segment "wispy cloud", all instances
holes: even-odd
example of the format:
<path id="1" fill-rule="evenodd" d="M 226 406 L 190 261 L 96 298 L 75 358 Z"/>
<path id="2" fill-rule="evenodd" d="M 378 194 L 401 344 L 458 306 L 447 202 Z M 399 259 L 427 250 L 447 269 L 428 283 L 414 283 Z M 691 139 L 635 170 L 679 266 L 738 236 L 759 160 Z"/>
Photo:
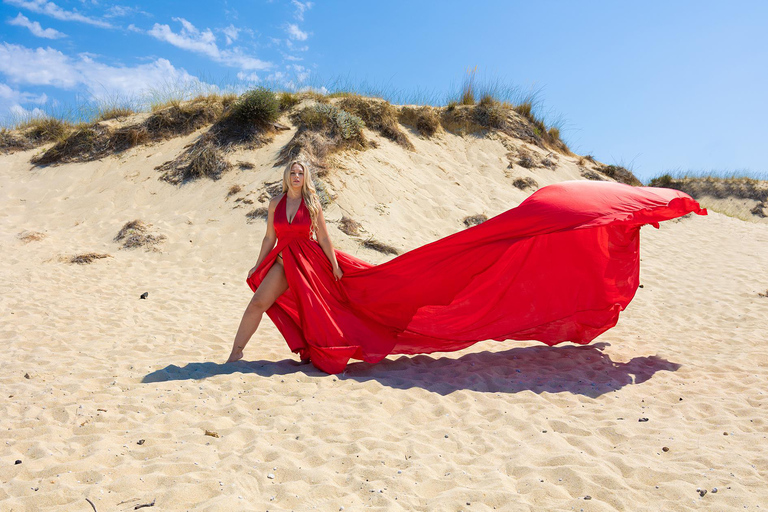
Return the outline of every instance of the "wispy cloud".
<path id="1" fill-rule="evenodd" d="M 184 18 L 172 18 L 182 25 L 181 31 L 177 33 L 173 31 L 169 25 L 156 23 L 148 33 L 155 38 L 169 43 L 177 47 L 207 56 L 216 61 L 228 66 L 240 68 L 242 70 L 262 70 L 272 67 L 271 63 L 247 55 L 239 48 L 221 50 L 216 43 L 216 37 L 209 28 L 201 31 Z"/>
<path id="2" fill-rule="evenodd" d="M 38 107 L 34 107 L 30 110 L 21 105 L 37 104 L 40 105 L 47 103 L 48 98 L 45 93 L 38 95 L 26 92 L 19 91 L 10 87 L 6 84 L 0 82 L 0 119 L 5 118 L 12 124 L 26 118 L 42 115 L 42 110 Z"/>
<path id="3" fill-rule="evenodd" d="M 27 17 L 20 13 L 14 18 L 8 21 L 8 24 L 28 28 L 32 34 L 38 37 L 50 39 L 56 39 L 66 37 L 66 34 L 63 33 L 52 28 L 43 29 L 38 21 L 30 21 Z"/>
<path id="4" fill-rule="evenodd" d="M 291 39 L 294 39 L 300 41 L 305 41 L 308 37 L 308 33 L 304 32 L 299 29 L 298 25 L 294 24 L 288 24 L 286 31 Z"/>
<path id="5" fill-rule="evenodd" d="M 105 21 L 96 19 L 79 13 L 74 11 L 70 11 L 63 9 L 54 3 L 44 0 L 4 0 L 5 3 L 12 5 L 61 20 L 66 21 L 76 21 L 104 28 L 113 28 L 113 25 Z"/>
<path id="6" fill-rule="evenodd" d="M 313 2 L 302 2 L 298 0 L 290 0 L 296 9 L 295 16 L 299 21 L 304 21 L 304 12 L 309 9 L 314 5 Z"/>
<path id="7" fill-rule="evenodd" d="M 226 40 L 226 44 L 229 45 L 233 42 L 237 40 L 239 35 L 239 29 L 231 24 L 223 30 Z"/>
<path id="8" fill-rule="evenodd" d="M 0 72 L 6 75 L 11 83 L 53 87 L 67 89 L 84 88 L 93 99 L 121 97 L 126 98 L 137 98 L 151 90 L 155 90 L 171 83 L 179 83 L 202 84 L 199 80 L 182 69 L 176 68 L 166 59 L 160 58 L 148 63 L 135 66 L 112 66 L 98 61 L 89 55 L 81 54 L 76 57 L 71 57 L 55 49 L 49 48 L 41 48 L 33 49 L 18 45 L 4 43 L 0 45 Z"/>

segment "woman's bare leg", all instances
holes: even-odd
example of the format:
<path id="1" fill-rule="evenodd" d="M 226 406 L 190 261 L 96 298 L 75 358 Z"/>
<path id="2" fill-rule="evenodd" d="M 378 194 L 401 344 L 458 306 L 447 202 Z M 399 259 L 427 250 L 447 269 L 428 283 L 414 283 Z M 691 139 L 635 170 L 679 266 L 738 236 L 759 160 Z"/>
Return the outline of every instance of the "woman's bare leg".
<path id="1" fill-rule="evenodd" d="M 275 262 L 265 276 L 250 301 L 244 313 L 234 340 L 232 351 L 226 363 L 237 361 L 242 358 L 244 348 L 256 330 L 264 313 L 275 301 L 278 297 L 288 289 L 288 284 L 285 277 L 284 269 L 281 263 Z"/>

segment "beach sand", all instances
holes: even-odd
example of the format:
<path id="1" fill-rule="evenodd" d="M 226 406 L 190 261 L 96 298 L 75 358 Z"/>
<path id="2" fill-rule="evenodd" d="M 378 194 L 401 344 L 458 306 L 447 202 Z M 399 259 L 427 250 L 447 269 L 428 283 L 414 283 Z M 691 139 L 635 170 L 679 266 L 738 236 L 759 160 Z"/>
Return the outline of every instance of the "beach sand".
<path id="1" fill-rule="evenodd" d="M 2 156 L 0 226 L 1 344 L 0 377 L 0 511 L 86 510 L 119 511 L 154 502 L 153 510 L 442 510 L 557 510 L 612 511 L 755 510 L 768 507 L 768 334 L 768 234 L 768 227 L 712 212 L 641 229 L 641 286 L 616 327 L 586 346 L 564 344 L 551 348 L 536 342 L 481 342 L 461 352 L 389 358 L 374 366 L 354 361 L 343 375 L 331 376 L 299 363 L 266 315 L 240 363 L 223 365 L 250 292 L 244 280 L 258 253 L 265 221 L 246 222 L 245 213 L 257 205 L 263 182 L 279 179 L 282 168 L 271 168 L 277 151 L 292 135 L 284 132 L 268 147 L 236 156 L 256 164 L 255 169 L 234 171 L 216 183 L 206 180 L 176 187 L 157 180 L 156 166 L 181 149 L 194 135 L 95 162 L 38 168 L 29 166 L 30 152 Z M 391 257 L 366 249 L 336 229 L 342 214 L 357 219 L 369 235 L 404 251 L 459 230 L 464 216 L 483 213 L 490 217 L 518 204 L 527 194 L 509 185 L 502 145 L 484 139 L 469 141 L 445 134 L 441 148 L 415 139 L 416 152 L 395 151 L 386 140 L 379 149 L 340 158 L 338 176 L 327 181 L 336 200 L 326 211 L 335 247 L 377 264 Z M 167 238 L 153 250 L 122 249 L 112 239 L 126 222 L 139 218 Z M 575 164 L 562 159 L 559 171 L 539 170 L 540 185 L 579 176 Z M 89 251 L 111 255 L 84 265 L 67 263 L 69 257 Z M 244 191 L 227 199 L 227 189 L 237 183 Z"/>

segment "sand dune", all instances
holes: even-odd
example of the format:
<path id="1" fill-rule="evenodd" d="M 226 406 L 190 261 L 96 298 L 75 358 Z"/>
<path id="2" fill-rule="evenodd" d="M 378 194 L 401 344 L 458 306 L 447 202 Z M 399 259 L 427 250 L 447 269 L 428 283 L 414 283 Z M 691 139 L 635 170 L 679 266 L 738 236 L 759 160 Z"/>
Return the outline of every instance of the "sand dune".
<path id="1" fill-rule="evenodd" d="M 768 505 L 766 439 L 768 412 L 768 350 L 766 346 L 768 235 L 765 224 L 748 223 L 715 212 L 642 229 L 642 287 L 616 327 L 588 346 L 482 342 L 462 352 L 390 358 L 376 365 L 354 362 L 342 376 L 329 376 L 298 362 L 267 317 L 246 350 L 244 363 L 222 366 L 250 292 L 244 281 L 257 256 L 266 223 L 244 215 L 263 203 L 264 183 L 279 180 L 283 168 L 272 167 L 278 151 L 293 135 L 287 130 L 263 148 L 228 155 L 231 161 L 251 161 L 255 168 L 231 171 L 218 181 L 198 181 L 177 187 L 158 180 L 154 167 L 176 156 L 197 134 L 131 150 L 96 162 L 34 168 L 28 162 L 35 150 L 2 156 L 0 220 L 2 343 L 0 510 L 87 510 L 127 510 L 154 501 L 156 510 L 558 510 L 753 510 Z M 493 216 L 518 204 L 529 194 L 510 185 L 514 177 L 531 176 L 541 185 L 581 176 L 577 157 L 559 156 L 557 169 L 508 168 L 507 149 L 499 139 L 444 134 L 431 142 L 412 136 L 415 151 L 407 151 L 382 138 L 377 149 L 338 156 L 326 184 L 335 199 L 325 212 L 337 248 L 377 263 L 391 257 L 360 246 L 359 240 L 371 237 L 405 251 L 464 228 L 463 217 L 478 214 Z M 124 223 L 137 219 L 167 238 L 152 250 L 122 249 L 113 239 Z M 343 214 L 355 219 L 365 230 L 358 240 L 335 227 Z M 111 255 L 84 265 L 67 263 L 69 257 L 90 252 Z M 242 191 L 227 198 L 231 186 L 240 184 Z"/>

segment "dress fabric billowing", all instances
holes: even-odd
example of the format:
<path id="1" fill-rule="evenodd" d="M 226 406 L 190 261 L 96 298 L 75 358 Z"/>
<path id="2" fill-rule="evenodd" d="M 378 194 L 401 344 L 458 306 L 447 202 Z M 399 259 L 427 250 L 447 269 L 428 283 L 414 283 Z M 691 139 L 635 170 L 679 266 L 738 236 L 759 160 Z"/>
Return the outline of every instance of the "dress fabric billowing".
<path id="1" fill-rule="evenodd" d="M 630 186 L 611 182 L 573 181 L 542 187 L 519 205 L 483 223 L 415 249 L 375 266 L 336 249 L 336 258 L 345 275 L 339 282 L 334 279 L 332 266 L 319 244 L 310 237 L 310 216 L 303 199 L 292 223 L 287 221 L 285 197 L 278 203 L 273 220 L 279 242 L 246 282 L 254 292 L 274 262 L 281 250 L 289 289 L 266 311 L 293 350 L 327 373 L 342 373 L 350 358 L 375 363 L 389 354 L 410 354 L 460 350 L 482 340 L 539 340 L 550 346 L 566 341 L 585 345 L 617 323 L 619 313 L 631 302 L 639 283 L 639 227 L 678 217 L 693 212 L 705 216 L 706 210 L 685 193 L 669 189 Z"/>

